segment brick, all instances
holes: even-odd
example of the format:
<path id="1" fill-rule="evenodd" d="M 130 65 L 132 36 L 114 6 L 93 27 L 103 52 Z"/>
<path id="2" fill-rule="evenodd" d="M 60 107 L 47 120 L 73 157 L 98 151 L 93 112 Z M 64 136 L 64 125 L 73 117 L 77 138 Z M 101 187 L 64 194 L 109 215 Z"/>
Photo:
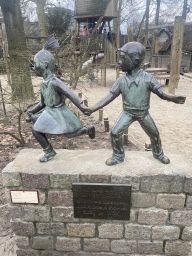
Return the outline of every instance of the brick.
<path id="1" fill-rule="evenodd" d="M 111 251 L 117 253 L 125 253 L 129 254 L 132 253 L 132 254 L 137 252 L 137 242 L 135 241 L 129 241 L 124 239 L 122 240 L 113 240 L 111 243 Z"/>
<path id="2" fill-rule="evenodd" d="M 25 248 L 29 246 L 29 238 L 26 236 L 15 236 L 15 241 L 18 248 L 22 248 L 25 247 Z"/>
<path id="3" fill-rule="evenodd" d="M 108 175 L 94 175 L 86 174 L 88 175 L 83 174 L 80 176 L 80 180 L 81 182 L 94 183 L 109 183 L 110 181 L 110 176 Z"/>
<path id="4" fill-rule="evenodd" d="M 37 223 L 36 228 L 37 226 L 37 233 L 41 235 L 66 235 L 67 231 L 66 233 L 66 228 L 64 227 L 64 223 Z"/>
<path id="5" fill-rule="evenodd" d="M 24 218 L 25 221 L 30 221 L 45 222 L 49 222 L 50 220 L 50 207 L 46 206 L 42 206 L 38 205 L 34 206 L 25 205 L 27 206 L 23 206 Z"/>
<path id="6" fill-rule="evenodd" d="M 103 224 L 98 227 L 99 235 L 100 238 L 122 238 L 123 236 L 123 225 L 113 224 Z"/>
<path id="7" fill-rule="evenodd" d="M 17 255 L 18 256 L 39 256 L 40 255 L 39 251 L 33 250 L 29 250 L 23 249 L 25 250 L 18 250 L 16 251 Z"/>
<path id="8" fill-rule="evenodd" d="M 184 192 L 188 193 L 192 193 L 192 178 L 186 178 L 184 186 Z"/>
<path id="9" fill-rule="evenodd" d="M 183 176 L 175 175 L 168 175 L 160 174 L 162 175 L 146 176 L 142 177 L 141 180 L 141 192 L 155 192 L 162 193 L 160 192 L 167 193 L 178 193 L 183 192 L 184 181 L 184 177 Z"/>
<path id="10" fill-rule="evenodd" d="M 73 207 L 52 207 L 52 211 L 53 221 L 58 222 L 79 222 L 77 221 L 80 219 L 74 218 L 74 214 Z"/>
<path id="11" fill-rule="evenodd" d="M 143 254 L 161 254 L 163 251 L 163 241 L 152 241 L 154 242 L 148 241 L 138 241 L 138 253 Z"/>
<path id="12" fill-rule="evenodd" d="M 45 250 L 41 251 L 41 252 L 40 256 L 68 256 L 68 254 L 66 253 L 64 254 L 63 252 L 51 251 L 43 251 Z M 74 256 L 71 254 L 69 254 L 69 256 Z"/>
<path id="13" fill-rule="evenodd" d="M 165 254 L 168 255 L 173 255 L 182 256 L 186 255 L 184 256 L 190 255 L 191 249 L 191 244 L 190 242 L 176 241 L 167 241 L 165 247 Z"/>
<path id="14" fill-rule="evenodd" d="M 155 194 L 149 193 L 132 193 L 131 198 L 132 207 L 145 208 L 155 206 Z"/>
<path id="15" fill-rule="evenodd" d="M 66 252 L 65 255 L 63 252 L 51 251 L 41 251 L 41 256 L 67 256 Z M 72 256 L 72 254 L 70 255 Z"/>
<path id="16" fill-rule="evenodd" d="M 117 256 L 116 254 L 108 252 L 88 252 L 82 251 L 84 252 L 76 252 L 76 253 L 74 252 L 73 254 L 69 253 L 65 253 L 65 256 Z M 126 256 L 128 255 L 124 255 L 122 256 Z M 63 254 L 62 256 L 64 256 Z"/>
<path id="17" fill-rule="evenodd" d="M 191 209 L 192 207 L 192 196 L 188 196 L 186 202 L 186 207 L 187 209 Z"/>
<path id="18" fill-rule="evenodd" d="M 11 222 L 12 229 L 15 234 L 21 236 L 27 236 L 34 235 L 35 233 L 34 227 L 33 223 L 29 222 L 21 222 L 17 221 L 19 222 Z"/>
<path id="19" fill-rule="evenodd" d="M 4 172 L 3 175 L 3 183 L 4 187 L 17 187 L 21 186 L 21 178 L 20 173 L 12 172 Z"/>
<path id="20" fill-rule="evenodd" d="M 191 241 L 192 241 L 192 227 L 185 227 L 183 230 L 182 236 L 182 240 Z"/>
<path id="21" fill-rule="evenodd" d="M 132 187 L 132 191 L 137 191 L 139 190 L 140 182 L 140 177 L 136 176 L 124 176 L 112 175 L 111 179 L 111 183 L 120 184 L 130 184 Z"/>
<path id="22" fill-rule="evenodd" d="M 155 240 L 174 240 L 179 239 L 180 233 L 180 228 L 173 226 L 156 226 L 152 228 L 152 239 Z"/>
<path id="23" fill-rule="evenodd" d="M 131 224 L 127 224 L 129 225 L 125 225 L 125 238 L 127 238 L 129 240 L 136 240 L 140 239 L 141 240 L 150 239 L 151 237 L 151 231 L 152 227 L 150 226 L 143 225 Z"/>
<path id="24" fill-rule="evenodd" d="M 157 207 L 165 209 L 180 209 L 184 208 L 185 200 L 185 195 L 183 194 L 175 195 L 177 194 L 159 194 L 157 197 Z"/>
<path id="25" fill-rule="evenodd" d="M 48 199 L 51 205 L 54 206 L 73 206 L 73 195 L 71 191 L 67 191 L 68 190 L 64 191 L 50 191 L 48 194 Z"/>
<path id="26" fill-rule="evenodd" d="M 77 237 L 94 237 L 95 235 L 95 224 L 90 224 L 86 223 L 84 224 L 67 224 L 67 228 L 68 236 Z"/>
<path id="27" fill-rule="evenodd" d="M 54 252 L 52 251 L 41 251 L 41 254 L 39 255 L 44 256 L 53 256 L 54 254 Z M 59 255 L 59 254 L 58 253 L 58 255 Z M 61 255 L 61 254 L 60 253 L 60 255 Z M 62 256 L 63 256 L 63 255 L 62 254 Z"/>
<path id="28" fill-rule="evenodd" d="M 79 175 L 77 174 L 50 174 L 50 183 L 51 188 L 67 189 L 71 189 L 72 187 L 72 183 L 76 183 L 79 182 Z"/>
<path id="29" fill-rule="evenodd" d="M 167 210 L 159 209 L 140 209 L 138 213 L 138 223 L 141 224 L 158 225 L 165 225 L 167 221 L 168 217 L 168 212 Z"/>
<path id="30" fill-rule="evenodd" d="M 23 187 L 25 188 L 42 189 L 48 189 L 49 187 L 49 179 L 48 174 L 34 174 L 22 173 L 22 177 Z"/>
<path id="31" fill-rule="evenodd" d="M 10 216 L 13 221 L 17 220 L 23 217 L 23 214 L 22 209 L 20 205 L 18 205 L 20 206 L 16 205 L 12 206 L 14 205 L 9 205 L 8 209 L 9 209 Z"/>
<path id="32" fill-rule="evenodd" d="M 88 238 L 84 239 L 84 251 L 94 252 L 109 251 L 110 251 L 110 241 L 107 239 L 92 238 L 88 239 L 86 239 Z"/>
<path id="33" fill-rule="evenodd" d="M 187 211 L 188 210 L 184 211 L 175 211 L 171 213 L 171 216 L 170 220 L 171 224 L 178 225 L 184 225 L 182 226 L 189 225 L 191 222 L 192 224 L 192 211 Z"/>
<path id="34" fill-rule="evenodd" d="M 47 236 L 35 236 L 37 237 L 33 237 L 32 242 L 32 247 L 33 249 L 42 250 L 52 250 L 54 249 L 53 242 L 53 237 Z"/>
<path id="35" fill-rule="evenodd" d="M 73 238 L 61 237 L 57 237 L 56 246 L 56 250 L 61 251 L 65 251 L 63 252 L 70 251 L 72 252 L 79 251 L 81 250 L 81 247 L 80 238 Z"/>
<path id="36" fill-rule="evenodd" d="M 46 200 L 46 197 L 45 192 L 38 191 L 39 195 L 39 197 L 40 205 L 44 204 Z"/>

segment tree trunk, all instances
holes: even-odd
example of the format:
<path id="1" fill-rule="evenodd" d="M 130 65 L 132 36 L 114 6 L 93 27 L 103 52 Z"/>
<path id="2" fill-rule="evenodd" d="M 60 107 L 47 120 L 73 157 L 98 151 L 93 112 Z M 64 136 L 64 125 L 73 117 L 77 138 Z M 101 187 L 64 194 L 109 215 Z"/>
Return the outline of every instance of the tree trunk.
<path id="1" fill-rule="evenodd" d="M 187 13 L 188 7 L 187 9 L 187 4 L 188 0 L 184 0 L 183 10 L 182 15 L 183 19 L 186 20 Z"/>
<path id="2" fill-rule="evenodd" d="M 146 19 L 145 34 L 145 44 L 144 42 L 145 49 L 147 47 L 148 37 L 148 33 L 149 19 L 149 12 L 150 0 L 146 0 Z"/>
<path id="3" fill-rule="evenodd" d="M 155 21 L 155 25 L 158 25 L 159 23 L 159 18 L 160 6 L 161 0 L 157 0 L 157 5 L 156 12 Z"/>
<path id="4" fill-rule="evenodd" d="M 114 1 L 115 3 L 115 8 L 117 11 L 117 19 L 114 19 L 117 21 L 115 21 L 113 30 L 116 35 L 116 46 L 118 50 L 121 47 L 120 34 L 120 26 L 121 12 L 122 4 L 122 0 L 116 0 Z M 116 80 L 119 76 L 119 67 L 117 67 L 116 70 Z M 117 51 L 117 63 L 118 63 L 120 58 L 120 54 L 119 51 Z"/>
<path id="5" fill-rule="evenodd" d="M 34 0 L 35 4 L 36 2 L 37 8 L 36 6 L 36 11 L 38 18 L 39 25 L 40 29 L 41 36 L 43 37 L 47 37 L 48 35 L 48 31 L 46 21 L 45 13 L 44 8 L 45 8 L 46 0 Z M 45 41 L 46 41 L 46 39 L 42 40 Z"/>
<path id="6" fill-rule="evenodd" d="M 141 40 L 141 35 L 142 29 L 146 15 L 146 10 L 143 16 L 142 20 L 139 27 L 139 33 L 138 31 L 137 41 L 140 42 Z"/>
<path id="7" fill-rule="evenodd" d="M 33 96 L 33 90 L 30 73 L 29 57 L 27 52 L 25 36 L 24 31 L 23 20 L 20 7 L 20 0 L 1 0 L 0 3 L 2 10 L 6 29 L 8 42 L 8 47 L 10 63 L 10 69 L 12 77 L 12 92 L 13 98 L 29 98 Z"/>

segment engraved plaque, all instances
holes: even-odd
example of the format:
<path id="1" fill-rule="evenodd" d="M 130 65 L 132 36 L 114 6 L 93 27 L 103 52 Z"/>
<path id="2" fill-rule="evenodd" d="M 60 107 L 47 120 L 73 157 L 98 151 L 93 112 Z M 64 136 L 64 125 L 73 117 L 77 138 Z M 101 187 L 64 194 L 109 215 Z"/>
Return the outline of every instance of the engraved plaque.
<path id="1" fill-rule="evenodd" d="M 72 188 L 73 192 L 74 214 L 74 218 L 83 218 L 100 219 L 123 220 L 129 220 L 130 218 L 131 189 L 131 185 L 123 184 L 115 184 L 93 183 L 73 183 Z"/>
<path id="2" fill-rule="evenodd" d="M 22 190 L 11 190 L 10 192 L 11 198 L 11 202 L 16 204 L 20 203 L 35 204 L 39 204 L 39 198 L 38 191 Z"/>

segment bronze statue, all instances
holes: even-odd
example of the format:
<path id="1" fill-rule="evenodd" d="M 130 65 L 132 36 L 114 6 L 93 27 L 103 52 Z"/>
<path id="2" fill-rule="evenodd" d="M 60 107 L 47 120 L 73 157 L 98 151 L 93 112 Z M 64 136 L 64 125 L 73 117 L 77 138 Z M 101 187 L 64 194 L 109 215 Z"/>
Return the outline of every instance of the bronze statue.
<path id="1" fill-rule="evenodd" d="M 46 135 L 47 134 L 65 135 L 67 137 L 73 137 L 78 136 L 84 134 L 88 134 L 91 139 L 95 138 L 95 130 L 94 126 L 84 127 L 78 118 L 65 104 L 65 97 L 69 98 L 79 109 L 83 112 L 87 111 L 87 107 L 83 105 L 81 99 L 76 96 L 64 83 L 55 76 L 53 72 L 55 65 L 55 61 L 53 55 L 46 49 L 58 47 L 58 43 L 52 34 L 47 41 L 43 49 L 36 54 L 34 58 L 34 70 L 38 76 L 43 76 L 43 82 L 41 86 L 41 100 L 34 108 L 27 112 L 28 116 L 26 121 L 30 122 L 31 121 L 35 123 L 32 130 L 33 134 L 38 142 L 42 147 L 44 152 L 44 156 L 40 158 L 40 162 L 47 162 L 56 155 L 56 153 L 51 145 L 48 141 Z M 42 113 L 38 112 L 44 109 Z"/>
<path id="2" fill-rule="evenodd" d="M 123 72 L 127 72 L 123 76 L 116 80 L 109 93 L 104 99 L 99 102 L 93 107 L 84 113 L 89 115 L 110 103 L 122 93 L 123 107 L 123 111 L 111 131 L 111 140 L 113 151 L 112 157 L 106 161 L 106 165 L 115 165 L 124 161 L 125 156 L 122 141 L 122 134 L 134 121 L 138 121 L 143 129 L 148 135 L 151 141 L 153 154 L 154 158 L 158 159 L 162 164 L 169 164 L 170 162 L 169 158 L 164 155 L 158 130 L 148 111 L 150 100 L 150 93 L 153 92 L 162 99 L 174 102 L 174 103 L 183 104 L 186 98 L 185 96 L 177 96 L 166 92 L 152 75 L 139 68 L 145 57 L 145 49 L 142 44 L 135 42 L 126 43 L 120 50 L 120 59 L 119 64 Z"/>

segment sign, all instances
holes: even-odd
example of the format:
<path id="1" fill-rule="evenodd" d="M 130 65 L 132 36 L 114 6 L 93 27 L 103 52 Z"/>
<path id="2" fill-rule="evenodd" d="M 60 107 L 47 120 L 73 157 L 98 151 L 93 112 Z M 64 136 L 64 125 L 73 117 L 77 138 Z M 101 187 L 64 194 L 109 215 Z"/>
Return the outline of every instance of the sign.
<path id="1" fill-rule="evenodd" d="M 11 198 L 11 202 L 15 204 L 23 203 L 30 204 L 39 204 L 39 198 L 38 191 L 33 191 L 35 190 L 29 191 L 31 190 L 11 190 L 10 192 Z"/>
<path id="2" fill-rule="evenodd" d="M 131 185 L 123 184 L 116 184 L 94 183 L 73 183 L 72 188 L 73 192 L 74 214 L 74 218 L 83 218 L 100 219 L 123 220 L 129 220 L 130 218 L 131 191 Z"/>

